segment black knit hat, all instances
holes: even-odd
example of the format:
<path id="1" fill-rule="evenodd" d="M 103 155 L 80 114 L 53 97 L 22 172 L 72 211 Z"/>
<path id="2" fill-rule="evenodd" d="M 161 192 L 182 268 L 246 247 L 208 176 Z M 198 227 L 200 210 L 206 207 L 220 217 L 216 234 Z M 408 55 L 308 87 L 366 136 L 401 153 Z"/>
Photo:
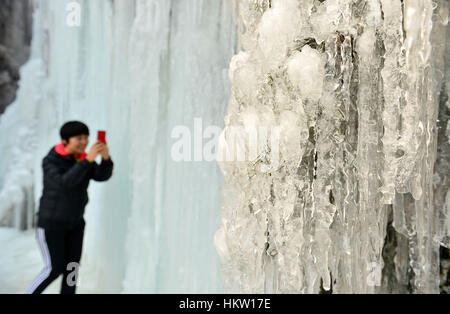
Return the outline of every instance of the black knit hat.
<path id="1" fill-rule="evenodd" d="M 69 138 L 75 136 L 83 134 L 84 135 L 88 135 L 89 137 L 89 128 L 84 123 L 77 121 L 71 121 L 67 122 L 61 127 L 60 132 L 61 139 L 63 139 L 69 142 Z"/>

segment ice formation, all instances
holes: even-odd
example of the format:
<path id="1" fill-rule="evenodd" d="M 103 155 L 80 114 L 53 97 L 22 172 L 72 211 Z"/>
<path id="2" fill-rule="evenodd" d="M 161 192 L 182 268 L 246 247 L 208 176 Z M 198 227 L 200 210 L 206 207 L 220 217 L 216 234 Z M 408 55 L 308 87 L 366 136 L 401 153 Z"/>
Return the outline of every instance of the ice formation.
<path id="1" fill-rule="evenodd" d="M 250 0 L 240 3 L 239 12 L 246 31 L 241 37 L 243 51 L 233 57 L 230 67 L 232 94 L 225 120 L 226 125 L 220 149 L 231 149 L 226 133 L 228 129 L 246 125 L 250 111 L 257 126 L 281 126 L 279 148 L 267 141 L 261 145 L 256 161 L 219 161 L 226 181 L 221 228 L 216 232 L 215 243 L 221 258 L 226 292 L 264 293 L 314 293 L 331 290 L 335 293 L 413 292 L 420 293 L 439 293 L 439 245 L 449 247 L 449 138 L 448 112 L 450 45 L 448 28 L 449 2 L 441 0 Z M 385 244 L 388 227 L 395 227 L 396 245 L 391 256 Z M 260 166 L 270 164 L 274 148 L 280 151 L 278 168 Z"/>
<path id="2" fill-rule="evenodd" d="M 75 119 L 84 121 L 91 129 L 91 145 L 98 129 L 107 129 L 107 139 L 115 166 L 114 175 L 107 184 L 91 183 L 89 190 L 90 201 L 86 210 L 86 232 L 80 274 L 82 281 L 79 291 L 153 293 L 218 293 L 222 291 L 218 257 L 213 241 L 214 233 L 220 225 L 220 189 L 223 179 L 216 162 L 176 162 L 171 159 L 171 130 L 178 125 L 191 125 L 194 118 L 201 117 L 205 125 L 222 125 L 230 88 L 227 73 L 229 62 L 237 50 L 235 9 L 232 2 L 219 0 L 113 0 L 34 0 L 32 49 L 30 60 L 21 69 L 21 80 L 17 99 L 0 118 L 0 225 L 29 228 L 33 226 L 33 214 L 42 191 L 41 161 L 50 148 L 59 141 L 58 130 L 65 121 Z M 80 8 L 81 19 L 70 19 L 74 8 Z"/>
<path id="3" fill-rule="evenodd" d="M 225 292 L 317 293 L 322 290 L 337 292 L 438 292 L 439 245 L 449 246 L 449 124 L 448 120 L 449 64 L 448 0 L 170 0 L 34 0 L 32 55 L 22 70 L 17 99 L 0 118 L 0 224 L 25 229 L 33 227 L 33 215 L 41 189 L 41 159 L 58 140 L 58 129 L 65 120 L 81 119 L 92 129 L 107 129 L 107 138 L 116 167 L 113 179 L 105 185 L 92 184 L 86 217 L 87 227 L 81 274 L 85 286 L 79 291 L 124 292 L 214 293 L 223 291 L 218 264 L 221 260 Z M 190 127 L 196 117 L 202 117 L 204 125 L 225 125 L 219 148 L 220 153 L 245 157 L 234 161 L 218 158 L 224 179 L 222 219 L 220 223 L 220 190 L 223 180 L 216 163 L 176 162 L 171 158 L 171 130 L 180 125 Z M 82 16 L 68 24 L 68 9 L 74 9 L 77 2 Z M 231 100 L 226 113 L 226 107 L 231 79 Z"/>

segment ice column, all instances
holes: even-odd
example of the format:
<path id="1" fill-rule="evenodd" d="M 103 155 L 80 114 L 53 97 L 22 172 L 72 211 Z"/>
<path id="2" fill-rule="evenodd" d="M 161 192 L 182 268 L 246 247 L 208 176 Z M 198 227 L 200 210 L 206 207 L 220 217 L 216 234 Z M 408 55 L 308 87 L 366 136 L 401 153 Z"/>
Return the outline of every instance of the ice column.
<path id="1" fill-rule="evenodd" d="M 221 228 L 216 232 L 215 239 L 228 292 L 316 293 L 327 289 L 337 293 L 355 293 L 398 292 L 410 285 L 412 293 L 435 293 L 439 291 L 439 245 L 448 245 L 448 125 L 448 47 L 448 2 L 425 0 L 355 0 L 252 0 L 239 3 L 240 18 L 247 30 L 241 37 L 243 50 L 232 59 L 229 73 L 233 88 L 220 147 L 225 152 L 240 148 L 247 154 L 245 160 L 218 158 L 226 181 Z M 251 137 L 243 136 L 247 144 L 236 143 L 230 135 L 233 128 L 258 128 L 279 129 L 278 141 L 273 142 L 259 131 L 257 158 L 251 158 Z M 398 243 L 391 261 L 386 257 L 386 229 L 393 224 Z M 394 265 L 394 280 L 389 280 L 386 263 Z"/>

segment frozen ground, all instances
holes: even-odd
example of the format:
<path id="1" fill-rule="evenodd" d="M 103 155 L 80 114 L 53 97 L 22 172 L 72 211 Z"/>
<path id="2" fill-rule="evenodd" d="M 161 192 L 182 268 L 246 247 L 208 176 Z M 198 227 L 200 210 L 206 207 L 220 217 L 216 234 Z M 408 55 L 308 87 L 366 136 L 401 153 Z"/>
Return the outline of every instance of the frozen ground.
<path id="1" fill-rule="evenodd" d="M 28 287 L 32 282 L 34 278 L 40 271 L 44 265 L 42 259 L 35 237 L 35 230 L 22 231 L 12 228 L 0 228 L 0 245 L 3 249 L 0 259 L 0 289 L 0 293 L 25 293 Z M 54 282 L 44 293 L 57 293 L 60 280 Z"/>
<path id="2" fill-rule="evenodd" d="M 2 249 L 2 254 L 0 254 L 0 294 L 21 294 L 25 293 L 37 274 L 39 273 L 44 265 L 42 258 L 35 236 L 35 230 L 20 231 L 13 228 L 6 228 L 2 227 L 0 230 L 0 246 Z M 100 293 L 90 287 L 88 282 L 84 282 L 82 278 L 89 278 L 89 270 L 80 268 L 80 282 L 76 293 Z M 61 277 L 51 284 L 43 293 L 46 294 L 54 294 L 59 292 L 61 281 Z"/>

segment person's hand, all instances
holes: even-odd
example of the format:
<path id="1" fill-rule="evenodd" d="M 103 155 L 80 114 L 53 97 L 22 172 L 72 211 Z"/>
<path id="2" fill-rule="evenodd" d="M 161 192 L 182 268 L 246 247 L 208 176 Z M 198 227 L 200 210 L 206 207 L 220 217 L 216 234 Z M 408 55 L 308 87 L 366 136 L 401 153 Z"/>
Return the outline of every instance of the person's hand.
<path id="1" fill-rule="evenodd" d="M 88 153 L 86 156 L 86 159 L 90 162 L 94 162 L 95 158 L 99 155 L 102 148 L 101 145 L 104 144 L 98 141 L 97 142 L 93 144 Z"/>
<path id="2" fill-rule="evenodd" d="M 100 153 L 102 157 L 103 160 L 108 160 L 110 158 L 108 145 L 104 143 L 101 143 L 100 148 Z"/>

